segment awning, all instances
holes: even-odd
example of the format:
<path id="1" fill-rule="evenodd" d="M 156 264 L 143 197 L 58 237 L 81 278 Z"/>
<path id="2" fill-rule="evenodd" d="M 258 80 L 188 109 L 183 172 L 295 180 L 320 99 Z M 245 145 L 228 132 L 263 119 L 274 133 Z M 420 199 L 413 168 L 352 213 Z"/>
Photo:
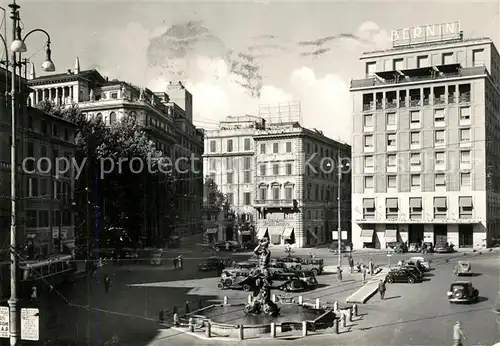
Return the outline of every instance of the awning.
<path id="1" fill-rule="evenodd" d="M 258 230 L 257 235 L 257 239 L 262 240 L 260 239 L 264 238 L 267 232 L 268 228 L 266 227 L 260 227 Z"/>
<path id="2" fill-rule="evenodd" d="M 434 204 L 435 203 L 434 207 L 437 208 L 446 208 L 446 198 L 444 197 L 440 198 L 435 198 Z"/>
<path id="3" fill-rule="evenodd" d="M 396 198 L 388 198 L 386 201 L 386 207 L 392 209 L 398 209 L 398 199 Z"/>
<path id="4" fill-rule="evenodd" d="M 268 232 L 269 234 L 271 239 L 270 239 L 272 244 L 280 244 L 281 242 L 281 236 L 283 233 L 283 227 L 270 227 L 268 228 Z"/>
<path id="5" fill-rule="evenodd" d="M 293 231 L 294 233 L 294 228 L 285 228 L 283 232 L 282 237 L 285 239 L 291 239 L 292 237 Z"/>
<path id="6" fill-rule="evenodd" d="M 422 206 L 422 202 L 421 198 L 413 198 L 411 199 L 410 200 L 410 208 L 421 208 Z"/>
<path id="7" fill-rule="evenodd" d="M 364 229 L 361 231 L 361 235 L 360 237 L 362 242 L 365 243 L 372 243 L 373 241 L 374 230 L 372 229 Z"/>
<path id="8" fill-rule="evenodd" d="M 386 243 L 397 242 L 397 229 L 386 229 L 384 237 L 385 237 Z"/>
<path id="9" fill-rule="evenodd" d="M 460 200 L 460 207 L 466 207 L 471 208 L 473 206 L 472 201 L 472 197 L 461 197 Z"/>
<path id="10" fill-rule="evenodd" d="M 370 198 L 368 199 L 363 199 L 363 207 L 366 208 L 373 208 L 375 207 L 375 203 L 374 199 Z"/>
<path id="11" fill-rule="evenodd" d="M 218 231 L 218 229 L 216 228 L 207 228 L 206 233 L 207 234 L 216 234 Z"/>

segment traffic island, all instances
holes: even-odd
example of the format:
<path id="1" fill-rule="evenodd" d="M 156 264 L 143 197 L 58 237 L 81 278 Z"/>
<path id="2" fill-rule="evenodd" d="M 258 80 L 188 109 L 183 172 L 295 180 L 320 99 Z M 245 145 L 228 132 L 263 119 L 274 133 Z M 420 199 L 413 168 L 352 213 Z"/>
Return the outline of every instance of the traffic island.
<path id="1" fill-rule="evenodd" d="M 346 299 L 346 303 L 353 304 L 364 304 L 377 293 L 380 280 L 384 280 L 386 276 L 389 271 L 389 268 L 386 267 L 378 269 L 378 273 L 371 277 L 370 278 L 365 285 L 358 290 Z"/>

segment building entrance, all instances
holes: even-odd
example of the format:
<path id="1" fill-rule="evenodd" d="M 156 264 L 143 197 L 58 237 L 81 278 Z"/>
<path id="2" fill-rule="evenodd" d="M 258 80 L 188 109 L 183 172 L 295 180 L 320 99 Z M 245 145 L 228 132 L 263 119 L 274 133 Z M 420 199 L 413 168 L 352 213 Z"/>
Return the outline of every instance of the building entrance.
<path id="1" fill-rule="evenodd" d="M 226 235 L 225 241 L 233 241 L 234 239 L 234 231 L 232 227 L 227 227 L 225 231 L 225 235 Z"/>
<path id="2" fill-rule="evenodd" d="M 458 246 L 462 248 L 467 247 L 472 247 L 473 245 L 473 225 L 459 225 L 459 242 Z"/>
<path id="3" fill-rule="evenodd" d="M 424 225 L 420 224 L 410 224 L 408 230 L 408 243 L 416 243 L 420 244 L 423 240 L 424 236 Z"/>
<path id="4" fill-rule="evenodd" d="M 447 237 L 447 225 L 434 225 L 434 245 L 439 244 L 447 243 L 448 242 Z"/>

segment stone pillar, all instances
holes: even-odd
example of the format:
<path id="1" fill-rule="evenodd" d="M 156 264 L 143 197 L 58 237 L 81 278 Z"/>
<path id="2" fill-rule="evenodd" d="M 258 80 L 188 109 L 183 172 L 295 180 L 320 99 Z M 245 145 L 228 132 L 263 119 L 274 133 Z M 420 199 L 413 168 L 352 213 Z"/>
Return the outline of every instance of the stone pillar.
<path id="1" fill-rule="evenodd" d="M 357 317 L 358 315 L 358 306 L 355 304 L 353 304 L 352 308 L 353 316 Z"/>
<path id="2" fill-rule="evenodd" d="M 303 296 L 299 296 L 298 300 L 298 304 L 301 305 L 303 305 Z"/>
<path id="3" fill-rule="evenodd" d="M 35 105 L 39 103 L 39 90 L 35 90 L 34 95 L 34 101 Z"/>
<path id="4" fill-rule="evenodd" d="M 224 296 L 223 304 L 226 305 L 228 305 L 228 297 L 226 296 Z"/>
<path id="5" fill-rule="evenodd" d="M 336 301 L 334 302 L 334 306 L 333 308 L 334 312 L 338 312 L 339 308 L 338 305 L 338 301 Z"/>
<path id="6" fill-rule="evenodd" d="M 210 321 L 208 321 L 206 322 L 206 326 L 205 330 L 206 336 L 207 338 L 211 338 L 211 325 Z"/>
<path id="7" fill-rule="evenodd" d="M 52 100 L 52 88 L 49 88 L 48 91 L 48 98 L 51 102 Z"/>
<path id="8" fill-rule="evenodd" d="M 195 328 L 194 319 L 191 317 L 189 320 L 189 330 L 192 334 L 194 331 L 194 326 Z"/>
<path id="9" fill-rule="evenodd" d="M 66 88 L 68 88 L 64 86 L 63 88 L 62 86 L 62 104 L 66 104 Z"/>
<path id="10" fill-rule="evenodd" d="M 320 299 L 318 298 L 316 298 L 315 304 L 315 308 L 318 309 L 320 308 Z"/>
<path id="11" fill-rule="evenodd" d="M 271 336 L 272 338 L 276 338 L 276 324 L 275 322 L 271 322 L 270 326 L 271 330 Z"/>
<path id="12" fill-rule="evenodd" d="M 302 321 L 302 336 L 305 337 L 307 336 L 307 321 Z"/>
<path id="13" fill-rule="evenodd" d="M 244 327 L 243 325 L 239 325 L 239 340 L 244 340 Z"/>
<path id="14" fill-rule="evenodd" d="M 337 318 L 335 318 L 333 322 L 333 329 L 335 334 L 339 334 L 339 319 Z"/>
<path id="15" fill-rule="evenodd" d="M 56 102 L 54 102 L 58 105 L 60 104 L 59 95 L 59 88 L 57 88 L 59 87 L 55 88 L 55 98 Z"/>

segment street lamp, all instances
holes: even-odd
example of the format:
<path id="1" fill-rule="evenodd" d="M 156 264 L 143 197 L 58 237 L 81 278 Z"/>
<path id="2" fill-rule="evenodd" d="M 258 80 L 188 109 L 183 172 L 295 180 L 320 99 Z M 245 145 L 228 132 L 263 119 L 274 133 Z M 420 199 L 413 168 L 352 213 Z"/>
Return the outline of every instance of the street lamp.
<path id="1" fill-rule="evenodd" d="M 18 345 L 20 339 L 18 299 L 18 269 L 19 263 L 17 251 L 17 171 L 16 144 L 17 140 L 16 117 L 16 68 L 21 65 L 17 61 L 17 54 L 23 53 L 27 51 L 25 40 L 28 35 L 36 31 L 42 31 L 48 36 L 47 47 L 47 58 L 41 68 L 45 71 L 54 71 L 55 67 L 50 56 L 50 37 L 48 33 L 41 29 L 37 29 L 30 32 L 21 40 L 21 29 L 19 25 L 20 18 L 19 11 L 20 6 L 14 1 L 8 6 L 11 10 L 12 28 L 12 42 L 10 46 L 11 57 L 9 62 L 8 56 L 9 52 L 6 35 L 0 35 L 5 51 L 7 57 L 5 62 L 6 70 L 11 67 L 11 92 L 5 95 L 10 95 L 11 101 L 11 202 L 11 216 L 10 239 L 10 297 L 8 301 L 9 306 L 10 324 L 10 345 L 14 346 Z"/>
<path id="2" fill-rule="evenodd" d="M 341 244 L 342 246 L 341 237 L 341 231 L 342 233 L 341 226 L 341 185 L 343 169 L 350 167 L 349 161 L 348 163 L 342 163 L 340 152 L 339 150 L 337 159 L 338 169 L 338 179 L 337 194 L 338 216 L 337 214 L 338 229 L 337 233 L 338 237 L 338 267 L 340 271 L 342 265 Z"/>

